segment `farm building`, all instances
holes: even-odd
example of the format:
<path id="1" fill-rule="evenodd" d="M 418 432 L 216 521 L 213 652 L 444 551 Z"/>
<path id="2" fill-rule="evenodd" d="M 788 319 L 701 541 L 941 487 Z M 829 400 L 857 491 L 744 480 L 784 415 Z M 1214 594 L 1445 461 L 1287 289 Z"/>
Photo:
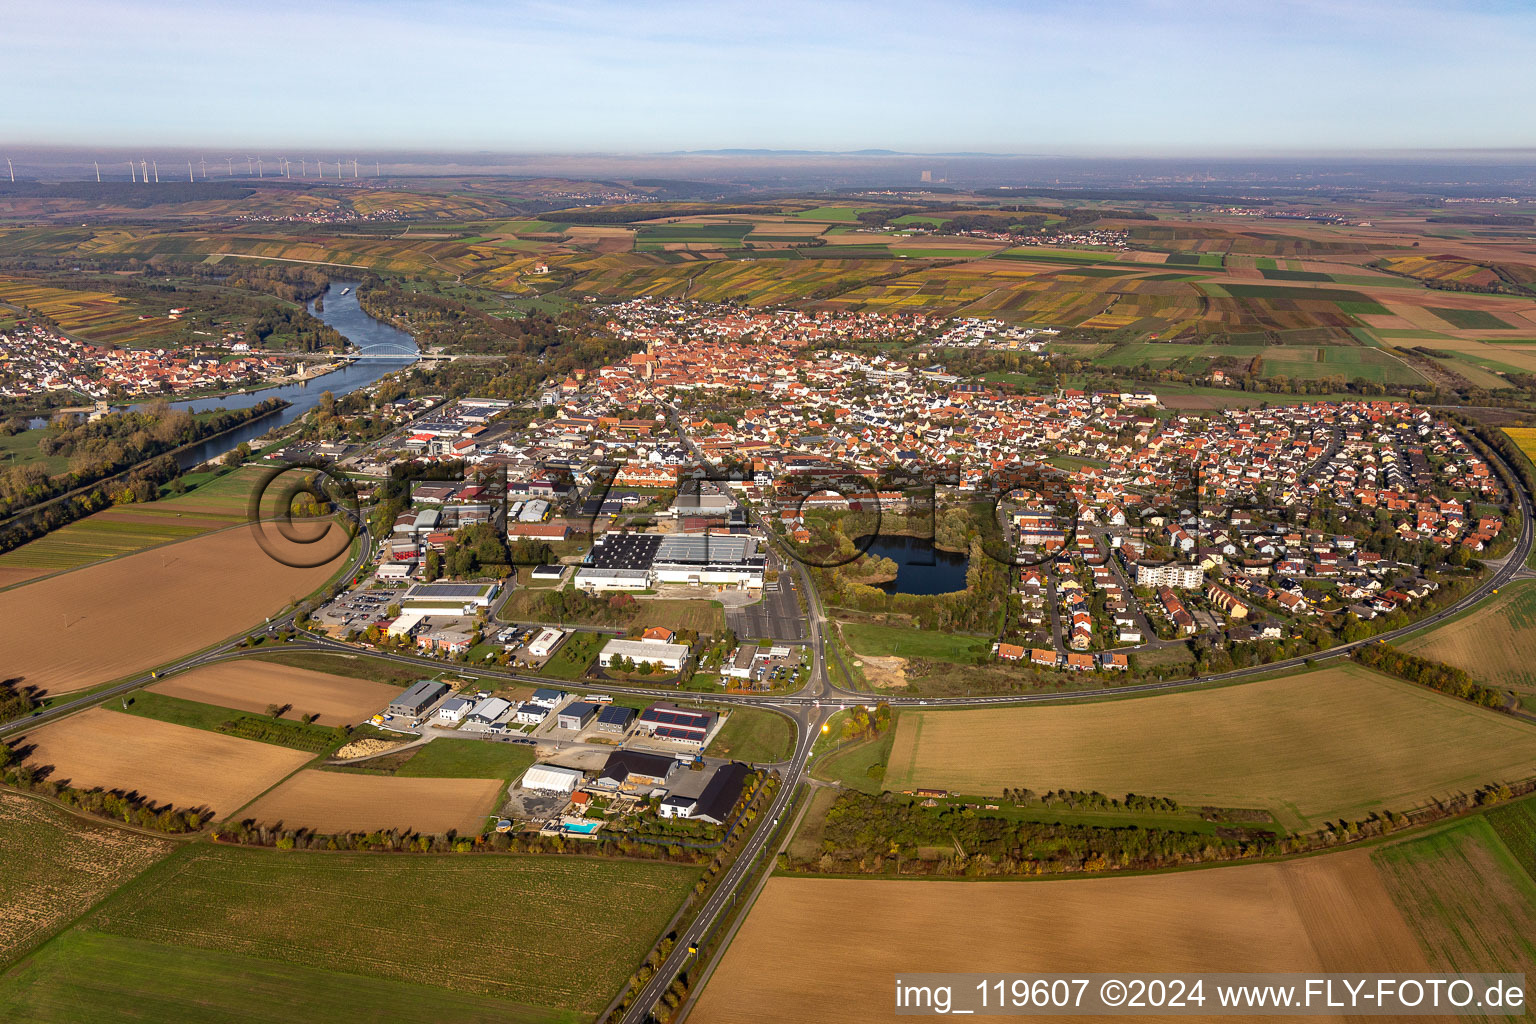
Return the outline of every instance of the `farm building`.
<path id="1" fill-rule="evenodd" d="M 389 703 L 388 707 L 389 713 L 412 716 L 418 715 L 449 691 L 447 684 L 431 680 L 421 680 L 403 692 Z"/>
<path id="2" fill-rule="evenodd" d="M 557 714 L 557 724 L 560 729 L 580 730 L 586 728 L 599 713 L 599 708 L 595 705 L 578 701 L 571 704 Z"/>
<path id="3" fill-rule="evenodd" d="M 610 667 L 616 659 L 625 658 L 635 663 L 648 662 L 654 666 L 672 672 L 679 671 L 689 655 L 690 648 L 686 645 L 640 640 L 614 639 L 605 644 L 599 655 L 599 665 L 605 668 Z"/>
<path id="4" fill-rule="evenodd" d="M 439 707 L 437 717 L 445 722 L 458 723 L 474 707 L 474 702 L 464 698 L 455 697 L 447 700 Z"/>
<path id="5" fill-rule="evenodd" d="M 622 735 L 628 731 L 637 716 L 635 709 L 616 705 L 612 705 L 602 709 L 599 714 L 596 728 L 600 732 L 610 733 Z"/>
<path id="6" fill-rule="evenodd" d="M 572 792 L 582 783 L 584 776 L 580 771 L 551 765 L 535 764 L 526 771 L 520 783 L 522 788 L 548 791 L 568 794 Z"/>
<path id="7" fill-rule="evenodd" d="M 689 745 L 703 746 L 718 718 L 714 712 L 683 709 L 670 704 L 659 703 L 648 708 L 639 716 L 638 725 L 641 732 L 652 737 Z"/>
<path id="8" fill-rule="evenodd" d="M 567 634 L 563 630 L 552 628 L 544 628 L 528 645 L 527 649 L 530 656 L 537 658 L 545 658 L 551 655 Z"/>

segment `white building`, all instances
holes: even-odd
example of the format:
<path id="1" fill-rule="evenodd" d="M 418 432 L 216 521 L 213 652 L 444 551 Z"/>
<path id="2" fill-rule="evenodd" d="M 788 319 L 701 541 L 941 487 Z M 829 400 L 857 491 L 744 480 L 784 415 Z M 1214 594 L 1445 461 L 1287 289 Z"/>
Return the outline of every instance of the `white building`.
<path id="1" fill-rule="evenodd" d="M 527 649 L 530 656 L 537 658 L 546 658 L 556 649 L 567 634 L 563 630 L 552 628 L 545 628 L 528 644 Z"/>
<path id="2" fill-rule="evenodd" d="M 522 788 L 569 794 L 581 784 L 584 778 L 582 773 L 573 769 L 541 764 L 535 764 L 526 771 L 521 783 Z"/>
<path id="3" fill-rule="evenodd" d="M 439 707 L 437 718 L 452 723 L 460 722 L 470 711 L 474 706 L 474 702 L 468 699 L 455 697 L 447 700 Z"/>
<path id="4" fill-rule="evenodd" d="M 510 702 L 501 698 L 489 697 L 480 701 L 465 717 L 467 724 L 489 725 L 498 720 L 510 710 L 512 706 Z"/>
<path id="5" fill-rule="evenodd" d="M 649 569 L 601 568 L 590 567 L 578 569 L 574 580 L 576 587 L 590 591 L 640 591 L 649 589 L 651 582 L 651 573 Z"/>
<path id="6" fill-rule="evenodd" d="M 599 665 L 605 668 L 610 667 L 615 659 L 628 658 L 638 665 L 641 662 L 649 662 L 655 667 L 674 672 L 680 670 L 688 657 L 690 649 L 688 645 L 639 640 L 614 639 L 605 644 L 599 655 Z"/>
<path id="7" fill-rule="evenodd" d="M 1204 579 L 1204 570 L 1199 564 L 1171 563 L 1156 565 L 1137 563 L 1136 586 L 1147 587 L 1165 586 L 1182 589 L 1195 589 L 1202 586 Z"/>
<path id="8" fill-rule="evenodd" d="M 528 702 L 519 705 L 514 713 L 513 720 L 519 725 L 539 725 L 550 715 L 550 709 L 539 704 Z"/>

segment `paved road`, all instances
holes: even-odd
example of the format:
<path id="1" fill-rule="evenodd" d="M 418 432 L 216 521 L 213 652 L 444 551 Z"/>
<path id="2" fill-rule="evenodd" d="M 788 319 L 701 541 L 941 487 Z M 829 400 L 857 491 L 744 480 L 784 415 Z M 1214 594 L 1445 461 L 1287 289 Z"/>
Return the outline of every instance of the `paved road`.
<path id="1" fill-rule="evenodd" d="M 764 708 L 784 714 L 797 724 L 797 740 L 793 758 L 781 767 L 782 782 L 768 813 L 769 824 L 756 830 L 692 923 L 678 937 L 676 948 L 624 1015 L 627 1024 L 641 1024 L 691 955 L 688 948 L 705 935 L 751 871 L 757 857 L 776 832 L 770 823 L 781 818 L 806 772 L 811 750 L 823 724 L 839 709 L 869 704 L 874 696 L 835 685 L 827 670 L 829 658 L 842 662 L 837 649 L 826 646 L 827 619 L 821 600 L 801 562 L 786 558 L 785 569 L 794 574 L 807 599 L 809 643 L 814 653 L 814 669 L 806 687 L 791 695 L 695 694 L 673 689 L 628 687 L 582 681 L 583 689 Z M 1426 618 L 1368 640 L 1341 645 L 1312 655 L 1209 676 L 1058 693 L 942 698 L 884 697 L 892 706 L 1004 706 L 1160 692 L 1266 674 L 1342 657 L 1370 643 L 1388 642 L 1450 618 L 1478 604 L 1514 578 L 1525 575 L 1524 564 L 1536 536 L 1531 495 L 1517 487 L 1523 525 L 1512 552 L 1491 577 L 1453 605 Z M 36 726 L 39 722 L 101 702 L 146 684 L 152 677 L 147 674 L 30 717 L 0 725 L 0 733 Z M 377 652 L 331 639 L 312 636 L 282 648 L 362 653 L 419 668 L 436 663 L 418 657 Z M 238 648 L 238 638 L 160 671 L 160 677 L 210 663 L 259 652 L 267 648 Z M 477 677 L 550 685 L 549 678 L 444 662 Z M 355 573 L 372 548 L 364 520 L 359 562 L 348 566 L 348 575 Z M 292 613 L 270 624 L 276 630 L 292 623 Z M 753 510 L 747 511 L 754 524 L 768 528 Z"/>

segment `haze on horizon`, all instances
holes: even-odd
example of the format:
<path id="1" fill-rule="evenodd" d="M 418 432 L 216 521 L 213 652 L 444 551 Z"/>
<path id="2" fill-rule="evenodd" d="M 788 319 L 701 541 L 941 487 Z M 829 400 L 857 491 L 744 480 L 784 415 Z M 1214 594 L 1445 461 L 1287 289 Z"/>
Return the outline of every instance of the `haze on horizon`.
<path id="1" fill-rule="evenodd" d="M 93 0 L 16 7 L 7 14 L 10 100 L 0 108 L 0 136 L 11 146 L 113 146 L 277 145 L 461 152 L 655 153 L 726 148 L 1124 155 L 1510 149 L 1536 145 L 1526 101 L 1536 83 L 1527 46 L 1536 33 L 1536 7 L 1500 0 L 1294 0 L 1238 5 L 1205 0 L 1141 0 L 929 3 L 695 2 L 472 5 L 387 0 L 309 5 L 283 0 L 241 9 L 171 0 L 150 7 Z"/>

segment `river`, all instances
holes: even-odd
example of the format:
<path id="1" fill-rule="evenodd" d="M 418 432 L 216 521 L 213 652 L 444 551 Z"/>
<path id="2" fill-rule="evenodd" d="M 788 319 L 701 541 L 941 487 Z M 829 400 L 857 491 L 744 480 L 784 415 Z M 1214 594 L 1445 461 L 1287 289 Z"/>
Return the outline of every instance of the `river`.
<path id="1" fill-rule="evenodd" d="M 353 362 L 343 368 L 308 381 L 227 396 L 170 402 L 172 408 L 201 412 L 218 408 L 231 409 L 247 408 L 270 398 L 284 399 L 291 404 L 281 412 L 191 449 L 180 458 L 184 469 L 216 458 L 240 444 L 257 438 L 273 428 L 291 423 L 318 405 L 321 393 L 329 391 L 337 398 L 416 362 L 420 351 L 410 334 L 367 314 L 358 303 L 357 282 L 333 279 L 323 298 L 323 310 L 316 310 L 312 300 L 308 311 L 346 337 L 359 353 L 398 357 Z"/>

